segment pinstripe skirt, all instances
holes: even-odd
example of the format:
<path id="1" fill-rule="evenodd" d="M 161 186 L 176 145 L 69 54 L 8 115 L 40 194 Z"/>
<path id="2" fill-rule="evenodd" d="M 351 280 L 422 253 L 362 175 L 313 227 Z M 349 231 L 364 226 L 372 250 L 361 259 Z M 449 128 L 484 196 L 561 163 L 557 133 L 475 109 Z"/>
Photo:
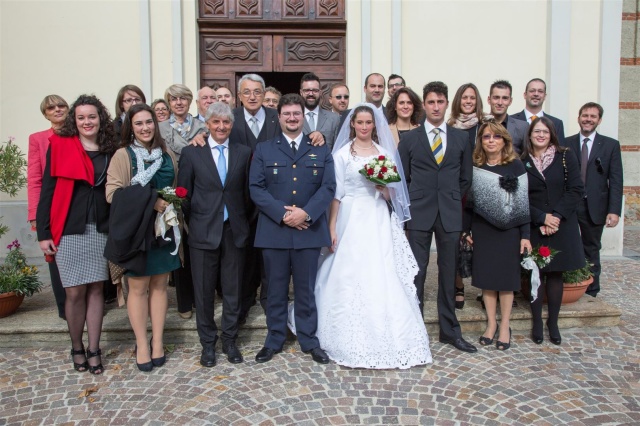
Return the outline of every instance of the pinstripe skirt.
<path id="1" fill-rule="evenodd" d="M 109 277 L 108 264 L 107 260 L 104 256 L 104 251 L 107 240 L 107 234 L 98 233 L 94 222 L 86 225 L 84 234 L 66 235 L 62 236 L 56 255 L 56 261 L 60 274 L 63 287 L 72 287 L 85 284 L 107 280 Z"/>

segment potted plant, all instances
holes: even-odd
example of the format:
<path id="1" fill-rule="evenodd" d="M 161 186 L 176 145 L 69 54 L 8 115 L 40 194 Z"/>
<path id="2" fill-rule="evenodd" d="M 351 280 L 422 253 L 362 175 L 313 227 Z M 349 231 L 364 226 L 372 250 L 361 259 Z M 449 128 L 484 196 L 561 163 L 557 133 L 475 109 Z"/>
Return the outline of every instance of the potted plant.
<path id="1" fill-rule="evenodd" d="M 0 318 L 7 316 L 15 312 L 22 302 L 25 296 L 30 296 L 42 289 L 42 284 L 38 276 L 38 271 L 36 267 L 28 265 L 26 258 L 17 239 L 6 247 L 9 251 L 3 263 L 0 267 Z M 13 144 L 13 138 L 10 137 L 8 142 L 0 147 L 0 191 L 12 197 L 16 196 L 19 190 L 25 186 L 26 182 L 25 174 L 26 162 L 24 155 L 17 145 Z M 0 223 L 0 238 L 10 230 Z"/>
<path id="2" fill-rule="evenodd" d="M 584 267 L 576 270 L 563 272 L 563 278 L 564 288 L 562 300 L 562 304 L 568 304 L 573 303 L 580 299 L 584 294 L 589 286 L 593 281 L 593 275 L 591 271 L 592 264 L 587 260 Z"/>
<path id="3" fill-rule="evenodd" d="M 43 285 L 40 280 L 38 274 L 38 269 L 34 266 L 29 266 L 25 255 L 22 250 L 18 240 L 15 240 L 7 246 L 9 251 L 2 265 L 0 265 L 0 318 L 13 314 L 18 308 L 22 302 L 25 296 L 32 296 L 35 292 L 39 292 Z"/>

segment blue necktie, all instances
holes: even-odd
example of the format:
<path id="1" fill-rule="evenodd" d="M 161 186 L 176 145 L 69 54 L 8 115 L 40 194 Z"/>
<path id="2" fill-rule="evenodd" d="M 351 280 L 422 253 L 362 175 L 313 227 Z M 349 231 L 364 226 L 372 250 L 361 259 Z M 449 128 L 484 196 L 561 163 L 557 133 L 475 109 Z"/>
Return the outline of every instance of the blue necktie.
<path id="1" fill-rule="evenodd" d="M 219 145 L 215 147 L 219 150 L 218 164 L 217 165 L 218 171 L 221 181 L 224 187 L 227 172 L 226 159 L 224 153 L 225 145 Z M 224 206 L 224 221 L 228 220 L 228 212 L 226 206 Z"/>

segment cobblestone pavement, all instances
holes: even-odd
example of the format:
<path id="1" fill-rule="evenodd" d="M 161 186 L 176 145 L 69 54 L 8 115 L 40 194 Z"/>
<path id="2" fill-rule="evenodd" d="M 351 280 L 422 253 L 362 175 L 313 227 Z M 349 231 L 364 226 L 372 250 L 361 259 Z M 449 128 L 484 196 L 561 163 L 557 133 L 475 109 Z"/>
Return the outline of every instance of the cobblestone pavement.
<path id="1" fill-rule="evenodd" d="M 109 345 L 103 348 L 106 373 L 98 377 L 72 371 L 68 351 L 59 349 L 0 349 L 0 424 L 194 424 L 240 425 L 321 424 L 569 424 L 640 424 L 640 286 L 638 282 L 640 263 L 637 259 L 617 258 L 603 261 L 603 298 L 623 310 L 620 326 L 609 329 L 583 329 L 563 330 L 563 346 L 533 344 L 526 333 L 513 335 L 511 349 L 505 352 L 483 347 L 477 354 L 466 354 L 432 340 L 433 365 L 406 370 L 353 370 L 332 364 L 325 366 L 317 365 L 294 344 L 290 344 L 268 364 L 256 364 L 253 358 L 260 344 L 241 345 L 246 362 L 237 366 L 228 363 L 218 349 L 218 366 L 208 369 L 199 367 L 199 345 L 179 345 L 171 348 L 166 365 L 148 374 L 137 372 L 131 345 Z M 629 240 L 630 249 L 640 251 L 640 230 L 633 230 Z M 479 336 L 468 335 L 474 342 Z"/>

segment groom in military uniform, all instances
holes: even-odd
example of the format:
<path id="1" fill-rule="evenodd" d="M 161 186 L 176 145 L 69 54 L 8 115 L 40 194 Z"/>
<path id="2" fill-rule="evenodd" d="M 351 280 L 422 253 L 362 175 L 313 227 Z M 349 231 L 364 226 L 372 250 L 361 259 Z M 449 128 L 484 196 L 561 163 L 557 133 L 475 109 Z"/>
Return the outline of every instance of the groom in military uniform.
<path id="1" fill-rule="evenodd" d="M 302 351 L 311 354 L 314 361 L 328 364 L 329 358 L 321 348 L 315 333 L 317 328 L 317 314 L 314 291 L 318 259 L 321 247 L 329 247 L 331 243 L 327 219 L 325 214 L 334 195 L 336 186 L 333 159 L 327 146 L 313 146 L 310 139 L 302 133 L 304 121 L 304 101 L 298 94 L 287 94 L 280 99 L 277 109 L 282 133 L 275 138 L 256 145 L 250 172 L 250 195 L 259 210 L 258 222 L 254 247 L 261 248 L 268 282 L 267 307 L 266 311 L 268 332 L 264 346 L 256 356 L 256 362 L 266 362 L 271 360 L 274 354 L 281 351 L 287 335 L 288 291 L 291 276 L 293 275 L 295 324 L 298 338 Z"/>

